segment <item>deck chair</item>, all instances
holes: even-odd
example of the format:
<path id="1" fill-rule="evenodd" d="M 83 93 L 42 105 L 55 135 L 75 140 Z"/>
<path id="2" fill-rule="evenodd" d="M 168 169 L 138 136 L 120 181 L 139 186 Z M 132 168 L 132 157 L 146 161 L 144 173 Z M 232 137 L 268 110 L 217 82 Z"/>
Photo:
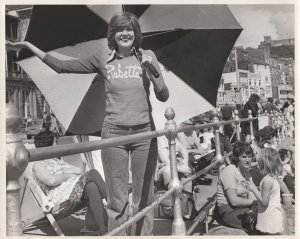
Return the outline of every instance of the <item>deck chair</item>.
<path id="1" fill-rule="evenodd" d="M 87 204 L 88 203 L 82 202 L 75 203 L 68 200 L 56 206 L 54 206 L 52 202 L 48 200 L 48 198 L 37 183 L 35 181 L 32 174 L 32 169 L 33 163 L 29 163 L 23 175 L 25 180 L 25 186 L 29 187 L 33 197 L 38 206 L 42 209 L 42 212 L 34 217 L 23 221 L 22 224 L 23 232 L 31 231 L 36 229 L 40 229 L 51 225 L 59 237 L 64 235 L 62 231 L 57 222 L 57 221 L 73 214 L 77 212 L 86 208 Z M 25 189 L 23 193 L 24 195 Z"/>
<path id="2" fill-rule="evenodd" d="M 68 200 L 60 204 L 61 205 L 54 206 L 52 202 L 48 200 L 48 198 L 40 187 L 35 181 L 33 177 L 32 172 L 33 162 L 29 163 L 27 167 L 23 174 L 25 182 L 24 189 L 21 195 L 21 200 L 20 204 L 22 205 L 26 189 L 28 186 L 36 204 L 42 209 L 42 212 L 32 218 L 28 219 L 22 221 L 23 232 L 31 231 L 37 229 L 41 229 L 51 225 L 57 234 L 57 235 L 62 236 L 64 235 L 62 231 L 57 222 L 57 221 L 73 214 L 78 213 L 81 211 L 86 211 L 87 203 L 82 202 L 74 203 Z M 88 166 L 90 169 L 92 165 L 86 165 L 89 161 L 83 160 L 82 170 L 85 172 Z M 27 144 L 27 143 L 23 145 L 27 148 L 35 148 L 33 144 Z"/>

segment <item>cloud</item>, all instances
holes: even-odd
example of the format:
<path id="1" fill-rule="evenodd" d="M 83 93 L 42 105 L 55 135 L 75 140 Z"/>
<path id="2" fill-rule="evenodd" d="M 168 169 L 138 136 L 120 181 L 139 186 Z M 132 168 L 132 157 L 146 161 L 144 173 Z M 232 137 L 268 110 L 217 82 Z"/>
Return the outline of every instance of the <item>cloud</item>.
<path id="1" fill-rule="evenodd" d="M 294 15 L 293 8 L 288 7 L 283 7 L 279 5 L 261 5 L 263 6 L 255 5 L 229 5 L 230 8 L 233 14 L 244 30 L 243 30 L 236 43 L 237 45 L 241 45 L 245 47 L 252 47 L 256 48 L 259 44 L 263 40 L 264 36 L 271 36 L 273 40 L 278 39 L 294 38 Z"/>
<path id="2" fill-rule="evenodd" d="M 283 14 L 281 13 L 277 13 L 271 16 L 270 22 L 276 26 L 277 30 L 278 38 L 281 39 L 290 38 L 294 38 L 294 15 L 293 13 L 287 13 Z"/>

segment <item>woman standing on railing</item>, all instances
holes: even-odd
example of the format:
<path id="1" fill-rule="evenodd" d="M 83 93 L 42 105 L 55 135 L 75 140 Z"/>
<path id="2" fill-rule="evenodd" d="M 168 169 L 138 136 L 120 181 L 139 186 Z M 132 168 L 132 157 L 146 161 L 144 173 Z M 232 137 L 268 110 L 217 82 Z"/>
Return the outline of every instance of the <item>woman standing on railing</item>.
<path id="1" fill-rule="evenodd" d="M 140 26 L 136 16 L 129 13 L 119 13 L 112 17 L 108 27 L 108 46 L 112 51 L 110 56 L 104 56 L 99 52 L 85 59 L 78 59 L 62 61 L 40 50 L 29 42 L 7 43 L 11 45 L 28 48 L 46 64 L 59 73 L 98 73 L 104 77 L 106 97 L 106 115 L 102 128 L 102 139 L 128 135 L 155 130 L 151 114 L 151 107 L 149 99 L 149 86 L 152 81 L 157 100 L 166 101 L 170 95 L 161 75 L 157 59 L 151 50 L 141 50 L 142 36 Z M 133 212 L 135 213 L 148 205 L 153 199 L 153 183 L 157 157 L 157 139 L 148 139 L 133 143 L 101 150 L 105 175 L 108 200 L 107 208 L 109 217 L 108 230 L 110 231 L 126 221 L 128 217 L 128 177 L 129 153 L 131 158 L 131 163 L 133 187 Z M 153 212 L 150 212 L 133 226 L 133 235 L 152 235 L 153 225 Z M 158 75 L 149 66 L 149 61 L 155 67 Z M 119 235 L 127 235 L 124 229 Z"/>

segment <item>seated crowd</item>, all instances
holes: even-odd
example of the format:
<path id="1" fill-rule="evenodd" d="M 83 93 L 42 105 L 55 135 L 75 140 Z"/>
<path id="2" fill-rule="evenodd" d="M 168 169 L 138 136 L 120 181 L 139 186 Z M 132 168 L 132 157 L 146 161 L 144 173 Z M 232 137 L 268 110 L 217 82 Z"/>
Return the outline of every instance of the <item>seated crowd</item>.
<path id="1" fill-rule="evenodd" d="M 291 193 L 295 199 L 295 183 L 294 142 L 291 137 L 289 145 L 275 143 L 276 132 L 272 127 L 268 126 L 256 132 L 254 140 L 247 135 L 243 141 L 230 142 L 230 137 L 226 136 L 221 127 L 220 134 L 220 149 L 224 160 L 224 164 L 208 173 L 219 175 L 217 186 L 216 203 L 216 216 L 218 223 L 225 226 L 244 230 L 247 234 L 282 234 L 285 230 L 284 226 L 286 221 L 285 214 L 281 204 Z M 96 169 L 84 172 L 60 159 L 56 158 L 35 162 L 33 166 L 33 177 L 50 199 L 57 204 L 68 198 L 75 201 L 83 200 L 88 202 L 88 209 L 86 215 L 86 227 L 98 231 L 99 235 L 107 233 L 107 216 L 102 200 L 106 198 L 105 183 Z M 183 180 L 209 165 L 215 157 L 215 137 L 212 128 L 206 128 L 202 130 L 178 133 L 176 140 L 176 153 L 177 167 L 179 179 Z M 158 138 L 158 165 L 155 180 L 161 182 L 155 185 L 168 189 L 171 179 L 169 148 L 167 137 L 163 136 Z M 36 136 L 34 141 L 36 148 L 52 146 L 54 142 L 54 133 L 45 130 Z M 204 174 L 183 186 L 183 191 L 193 194 L 194 186 L 198 184 L 210 185 L 213 181 Z M 212 117 L 196 118 L 183 122 L 182 126 L 211 122 Z M 190 215 L 183 215 L 187 220 Z M 272 221 L 268 220 L 272 216 Z"/>
<path id="2" fill-rule="evenodd" d="M 222 127 L 220 131 L 220 145 L 221 153 L 224 158 L 224 163 L 219 170 L 219 179 L 217 185 L 217 197 L 216 218 L 220 224 L 229 227 L 241 229 L 247 233 L 256 235 L 275 234 L 287 234 L 287 219 L 282 205 L 286 204 L 290 205 L 295 202 L 291 197 L 295 198 L 294 155 L 294 141 L 288 134 L 288 138 L 279 144 L 276 140 L 276 130 L 270 126 L 267 126 L 256 132 L 254 140 L 251 140 L 250 135 L 244 135 L 244 140 L 231 143 L 228 136 L 224 136 Z M 179 133 L 176 142 L 177 167 L 179 174 L 181 180 L 200 170 L 209 165 L 215 156 L 215 152 L 210 152 L 215 146 L 215 137 L 210 128 L 203 130 L 195 131 L 184 133 Z M 169 154 L 161 155 L 162 147 L 168 153 L 168 146 L 167 140 L 165 137 L 163 146 L 158 147 L 159 151 L 159 174 L 167 187 L 170 181 Z M 183 188 L 193 193 L 193 185 L 202 183 L 205 178 L 199 176 L 200 180 L 193 180 L 193 183 Z M 181 125 L 184 126 L 200 123 L 194 120 L 188 120 Z M 271 224 L 267 219 L 271 217 L 274 219 Z M 288 140 L 289 144 L 284 143 Z"/>

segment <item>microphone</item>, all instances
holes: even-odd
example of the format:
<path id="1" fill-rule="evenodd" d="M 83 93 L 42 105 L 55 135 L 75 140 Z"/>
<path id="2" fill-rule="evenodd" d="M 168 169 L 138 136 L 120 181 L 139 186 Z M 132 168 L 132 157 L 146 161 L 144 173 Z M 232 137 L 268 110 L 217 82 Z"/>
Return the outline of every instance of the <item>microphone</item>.
<path id="1" fill-rule="evenodd" d="M 148 61 L 146 61 L 140 64 L 144 65 L 143 66 L 147 68 L 152 75 L 156 78 L 160 77 L 159 76 L 159 74 L 155 67 L 154 68 L 153 64 Z M 142 61 L 142 53 L 138 50 L 134 49 L 136 48 L 134 46 L 133 49 L 137 58 L 141 63 Z"/>
<path id="2" fill-rule="evenodd" d="M 159 74 L 155 67 L 154 68 L 153 64 L 148 61 L 146 61 L 143 63 L 145 66 L 155 78 L 158 78 L 159 76 Z"/>

